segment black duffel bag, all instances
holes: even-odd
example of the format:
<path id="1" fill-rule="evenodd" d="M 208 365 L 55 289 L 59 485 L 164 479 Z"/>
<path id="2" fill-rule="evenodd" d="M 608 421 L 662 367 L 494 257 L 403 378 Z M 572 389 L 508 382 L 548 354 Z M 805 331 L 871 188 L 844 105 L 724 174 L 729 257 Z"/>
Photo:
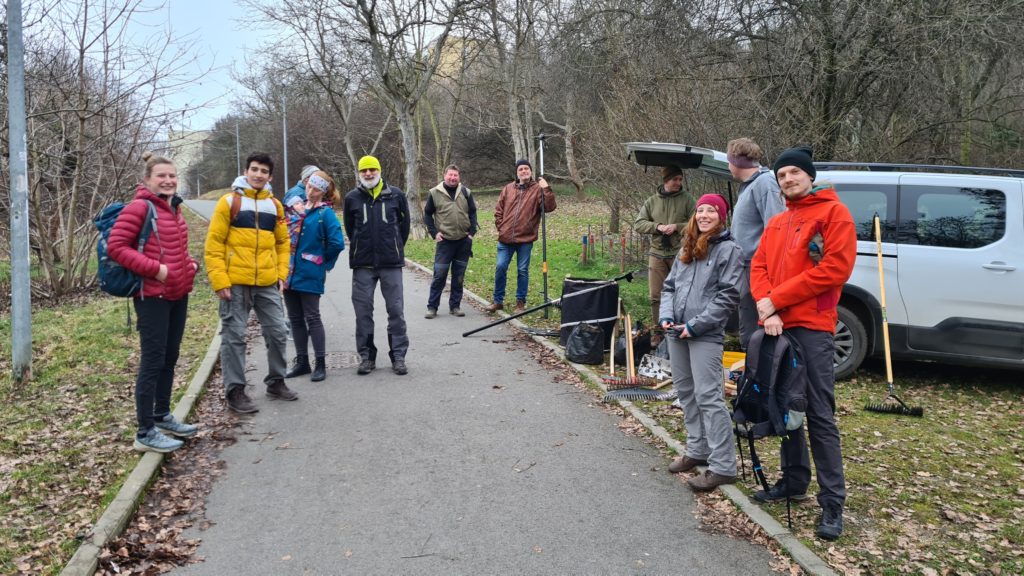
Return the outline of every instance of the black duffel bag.
<path id="1" fill-rule="evenodd" d="M 604 360 L 604 331 L 597 323 L 581 322 L 573 328 L 566 342 L 566 358 L 575 363 L 592 365 L 603 364 Z"/>

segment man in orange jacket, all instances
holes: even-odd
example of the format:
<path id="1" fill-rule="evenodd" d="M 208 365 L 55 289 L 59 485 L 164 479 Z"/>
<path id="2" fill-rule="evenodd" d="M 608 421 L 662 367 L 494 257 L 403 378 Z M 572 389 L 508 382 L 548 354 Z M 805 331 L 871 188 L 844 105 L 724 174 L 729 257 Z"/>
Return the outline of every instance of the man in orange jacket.
<path id="1" fill-rule="evenodd" d="M 856 257 L 856 229 L 851 215 L 829 184 L 812 185 L 816 174 L 809 147 L 787 149 L 775 160 L 774 169 L 788 210 L 775 216 L 767 224 L 751 265 L 751 292 L 766 334 L 780 336 L 784 329 L 798 341 L 803 353 L 808 379 L 806 421 L 819 487 L 818 502 L 822 509 L 816 532 L 817 537 L 831 541 L 839 537 L 843 528 L 842 516 L 846 493 L 839 433 L 834 416 L 834 334 L 841 289 L 852 273 Z M 782 477 L 770 490 L 754 493 L 755 500 L 768 503 L 789 498 L 803 500 L 810 482 L 810 460 L 804 432 L 801 426 L 782 443 Z"/>

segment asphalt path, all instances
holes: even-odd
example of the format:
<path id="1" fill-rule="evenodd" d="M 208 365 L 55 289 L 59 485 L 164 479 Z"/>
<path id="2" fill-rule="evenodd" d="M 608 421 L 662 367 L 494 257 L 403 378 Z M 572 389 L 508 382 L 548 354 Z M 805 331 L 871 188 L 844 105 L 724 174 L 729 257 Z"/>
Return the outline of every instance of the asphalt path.
<path id="1" fill-rule="evenodd" d="M 261 412 L 239 418 L 238 442 L 222 451 L 227 470 L 212 489 L 205 511 L 210 527 L 190 529 L 183 537 L 202 539 L 198 554 L 206 560 L 174 571 L 181 575 L 324 574 L 658 574 L 742 575 L 771 574 L 769 552 L 748 542 L 701 531 L 694 516 L 695 498 L 680 478 L 666 472 L 667 461 L 654 447 L 617 429 L 618 417 L 603 410 L 592 396 L 554 378 L 503 325 L 463 339 L 461 334 L 492 319 L 464 301 L 465 318 L 448 316 L 445 292 L 440 316 L 429 321 L 423 317 L 430 279 L 409 267 L 404 270 L 405 308 L 411 344 L 406 377 L 392 374 L 387 356 L 386 313 L 378 291 L 376 310 L 378 368 L 370 375 L 358 376 L 346 251 L 329 277 L 321 308 L 327 332 L 328 378 L 316 384 L 303 377 L 288 381 L 301 398 L 294 402 L 271 401 L 263 392 L 266 358 L 261 345 L 248 359 L 250 392 Z M 214 203 L 188 203 L 208 215 Z M 208 392 L 221 395 L 221 384 L 215 381 Z"/>

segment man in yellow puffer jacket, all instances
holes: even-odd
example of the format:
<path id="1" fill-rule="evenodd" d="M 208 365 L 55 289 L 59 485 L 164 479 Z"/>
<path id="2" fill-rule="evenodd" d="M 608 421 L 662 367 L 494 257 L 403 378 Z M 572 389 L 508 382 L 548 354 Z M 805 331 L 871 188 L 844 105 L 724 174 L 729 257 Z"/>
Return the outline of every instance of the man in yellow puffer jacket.
<path id="1" fill-rule="evenodd" d="M 205 245 L 205 263 L 211 285 L 220 299 L 219 313 L 222 325 L 222 339 L 220 353 L 223 379 L 228 407 L 238 413 L 255 413 L 259 410 L 245 391 L 245 334 L 250 311 L 255 308 L 267 348 L 269 371 L 263 382 L 267 385 L 266 393 L 271 399 L 296 400 L 299 396 L 285 385 L 286 359 L 286 327 L 282 301 L 282 291 L 288 272 L 290 244 L 283 208 L 273 196 L 270 185 L 274 163 L 268 155 L 256 152 L 247 158 L 245 175 L 233 182 L 233 191 L 219 200 L 212 216 Z"/>

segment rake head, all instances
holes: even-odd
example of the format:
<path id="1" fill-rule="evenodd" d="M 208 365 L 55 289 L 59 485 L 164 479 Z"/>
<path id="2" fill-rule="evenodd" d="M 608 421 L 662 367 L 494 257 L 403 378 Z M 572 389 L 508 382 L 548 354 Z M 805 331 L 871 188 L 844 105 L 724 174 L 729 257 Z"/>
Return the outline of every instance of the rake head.
<path id="1" fill-rule="evenodd" d="M 637 387 L 639 386 L 648 387 L 652 387 L 658 384 L 658 380 L 644 376 L 630 377 L 606 376 L 601 378 L 607 390 L 617 390 Z"/>
<path id="2" fill-rule="evenodd" d="M 609 402 L 621 400 L 636 401 L 661 401 L 671 399 L 667 396 L 675 395 L 673 391 L 663 392 L 647 388 L 630 387 L 632 388 L 619 389 L 611 391 L 603 397 L 602 402 Z"/>
<path id="3" fill-rule="evenodd" d="M 922 407 L 914 406 L 909 406 L 895 394 L 889 394 L 882 403 L 865 405 L 864 409 L 871 412 L 892 414 L 916 417 L 923 417 L 924 411 Z M 895 400 L 895 402 L 889 402 L 890 399 Z"/>

